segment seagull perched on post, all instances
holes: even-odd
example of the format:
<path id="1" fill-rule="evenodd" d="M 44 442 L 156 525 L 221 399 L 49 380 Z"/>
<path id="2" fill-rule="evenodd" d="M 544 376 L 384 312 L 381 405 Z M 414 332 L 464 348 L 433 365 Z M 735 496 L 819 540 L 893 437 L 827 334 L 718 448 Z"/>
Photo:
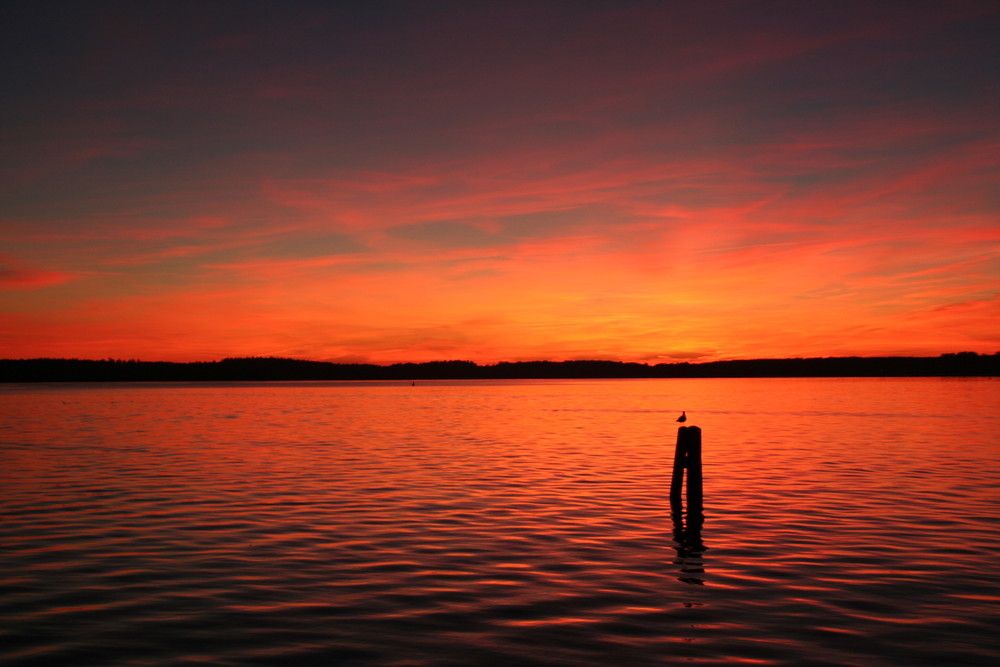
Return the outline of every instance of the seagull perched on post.
<path id="1" fill-rule="evenodd" d="M 676 421 L 681 423 L 686 422 L 687 419 L 685 410 L 684 412 L 683 410 L 681 416 L 678 417 Z"/>

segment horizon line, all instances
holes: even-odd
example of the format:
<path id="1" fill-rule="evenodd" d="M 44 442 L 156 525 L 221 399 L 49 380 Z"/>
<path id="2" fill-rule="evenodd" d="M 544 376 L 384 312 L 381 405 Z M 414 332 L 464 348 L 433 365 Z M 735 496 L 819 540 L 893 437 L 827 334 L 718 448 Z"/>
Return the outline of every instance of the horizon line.
<path id="1" fill-rule="evenodd" d="M 470 364 L 481 367 L 495 366 L 504 364 L 561 363 L 605 363 L 648 366 L 677 365 L 701 365 L 740 362 L 781 361 L 884 359 L 937 359 L 951 357 L 961 357 L 966 358 L 1000 356 L 1000 349 L 992 354 L 972 351 L 946 352 L 935 355 L 909 355 L 897 354 L 875 355 L 841 355 L 737 358 L 705 361 L 631 361 L 595 358 L 582 358 L 557 360 L 541 359 L 504 360 L 493 362 L 480 362 L 458 358 L 423 361 L 376 362 L 372 361 L 340 361 L 266 355 L 258 355 L 231 357 L 209 360 L 178 361 L 126 358 L 34 357 L 0 358 L 0 362 L 55 361 L 75 361 L 101 363 L 200 364 L 207 364 L 237 361 L 283 361 L 354 366 L 366 366 L 389 367 L 396 366 L 453 363 Z"/>

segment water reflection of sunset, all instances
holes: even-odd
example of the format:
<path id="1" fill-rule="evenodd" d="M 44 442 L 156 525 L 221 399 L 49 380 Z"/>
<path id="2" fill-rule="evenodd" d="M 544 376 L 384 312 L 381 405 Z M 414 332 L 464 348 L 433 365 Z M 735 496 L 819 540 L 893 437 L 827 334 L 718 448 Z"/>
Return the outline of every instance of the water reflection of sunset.
<path id="1" fill-rule="evenodd" d="M 41 652 L 63 664 L 112 663 L 136 656 L 165 662 L 195 656 L 225 662 L 283 661 L 314 665 L 363 659 L 386 664 L 424 654 L 445 665 L 490 661 L 584 665 L 675 661 L 809 663 L 819 655 L 835 664 L 868 664 L 904 654 L 915 664 L 977 661 L 993 652 L 985 627 L 998 590 L 983 565 L 1000 545 L 993 522 L 996 381 L 914 378 L 573 381 L 375 383 L 65 384 L 0 386 L 4 491 L 0 500 L 0 580 L 6 588 L 0 607 L 11 642 L 0 648 L 0 659 L 16 661 Z M 704 516 L 674 511 L 668 496 L 678 413 L 703 430 Z"/>

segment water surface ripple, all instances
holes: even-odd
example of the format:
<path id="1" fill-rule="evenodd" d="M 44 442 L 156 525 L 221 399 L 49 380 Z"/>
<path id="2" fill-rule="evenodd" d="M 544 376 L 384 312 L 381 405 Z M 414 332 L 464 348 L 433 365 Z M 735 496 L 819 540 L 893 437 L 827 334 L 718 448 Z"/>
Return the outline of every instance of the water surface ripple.
<path id="1" fill-rule="evenodd" d="M 533 382 L 202 384 L 0 386 L 0 660 L 5 665 L 674 665 L 994 665 L 1000 655 L 1000 527 L 999 522 L 1000 382 L 929 379 L 660 380 Z M 683 409 L 705 432 L 705 514 L 700 543 L 684 539 L 684 516 L 672 516 L 667 496 L 676 428 L 673 418 Z"/>

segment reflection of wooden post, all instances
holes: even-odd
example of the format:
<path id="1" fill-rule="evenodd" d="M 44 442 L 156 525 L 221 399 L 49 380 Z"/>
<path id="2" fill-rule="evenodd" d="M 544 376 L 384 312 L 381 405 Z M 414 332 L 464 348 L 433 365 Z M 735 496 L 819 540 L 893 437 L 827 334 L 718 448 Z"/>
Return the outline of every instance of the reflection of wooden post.
<path id="1" fill-rule="evenodd" d="M 680 505 L 685 468 L 687 472 L 687 496 L 689 513 L 702 511 L 703 499 L 703 484 L 701 446 L 701 429 L 696 426 L 680 426 L 678 431 L 670 493 L 671 505 Z"/>

